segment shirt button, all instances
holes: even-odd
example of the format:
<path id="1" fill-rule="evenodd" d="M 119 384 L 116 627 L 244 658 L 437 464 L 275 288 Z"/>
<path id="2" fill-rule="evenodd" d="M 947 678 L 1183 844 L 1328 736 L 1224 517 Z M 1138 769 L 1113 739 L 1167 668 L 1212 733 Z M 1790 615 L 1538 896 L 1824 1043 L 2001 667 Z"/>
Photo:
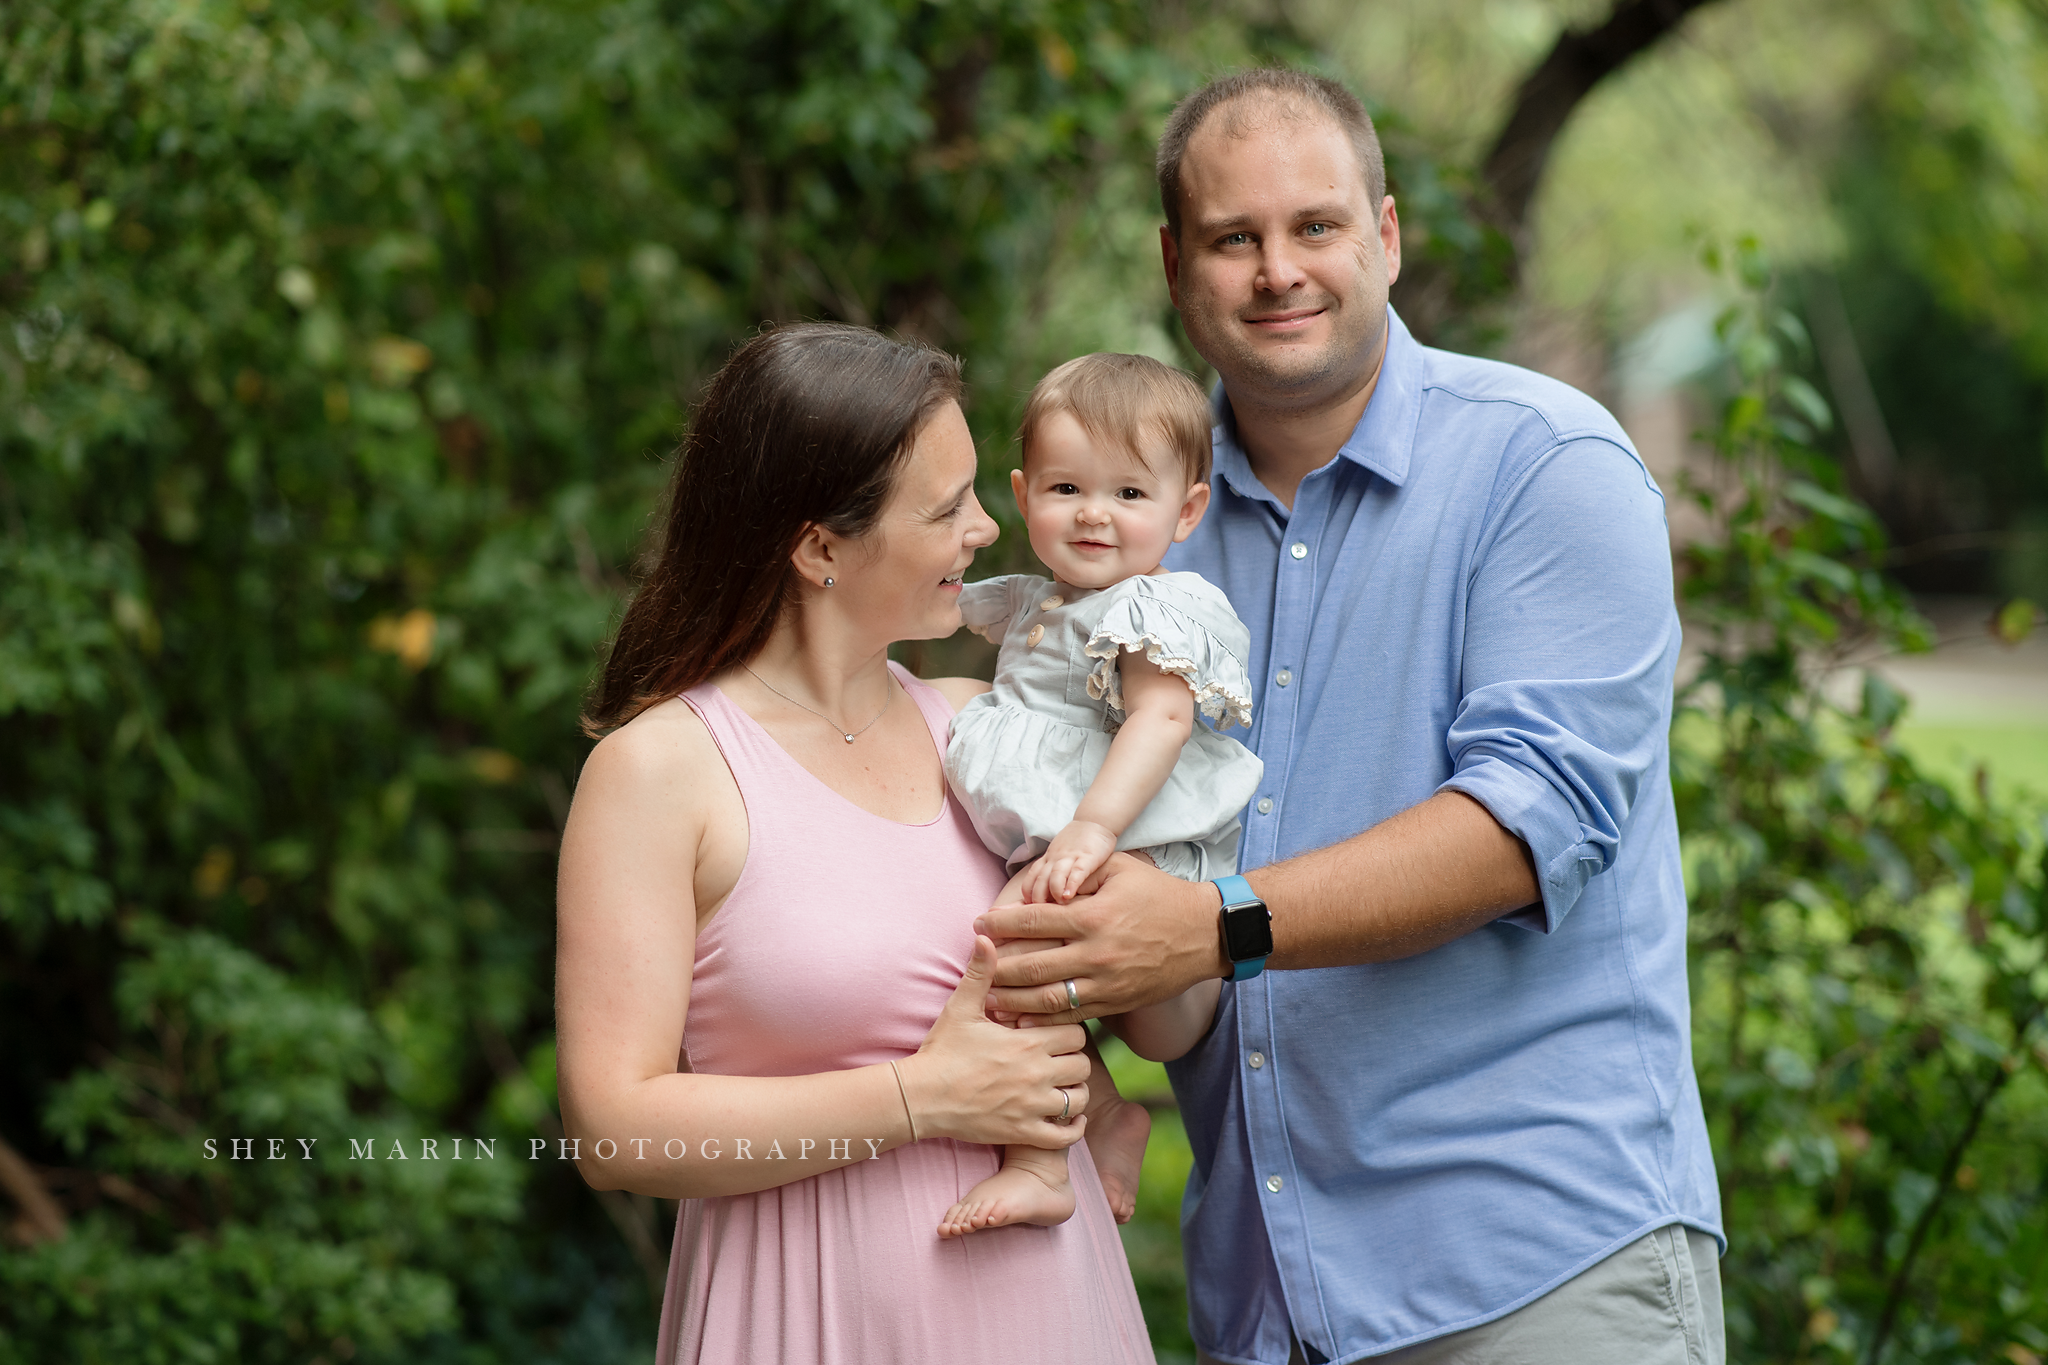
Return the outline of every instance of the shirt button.
<path id="1" fill-rule="evenodd" d="M 1262 1052 L 1254 1051 L 1249 1054 L 1247 1061 L 1250 1067 L 1255 1070 L 1263 1068 L 1265 1059 Z"/>
<path id="2" fill-rule="evenodd" d="M 1045 628 L 1042 623 L 1033 626 L 1026 638 L 1027 647 L 1036 647 L 1042 639 L 1045 633 Z"/>
<path id="3" fill-rule="evenodd" d="M 1050 611 L 1063 605 L 1063 597 L 1056 595 L 1045 598 L 1040 604 L 1040 611 Z"/>
<path id="4" fill-rule="evenodd" d="M 1270 814 L 1273 807 L 1273 800 L 1269 797 L 1264 797 L 1259 800 L 1256 807 L 1259 814 L 1264 815 Z"/>
<path id="5" fill-rule="evenodd" d="M 1289 552 L 1292 558 L 1299 560 L 1304 559 L 1308 552 L 1308 548 L 1304 542 L 1295 542 L 1290 548 Z"/>
<path id="6" fill-rule="evenodd" d="M 1268 1177 L 1265 1184 L 1269 1192 L 1276 1193 L 1280 1192 L 1283 1187 L 1282 1177 L 1276 1174 Z"/>
<path id="7" fill-rule="evenodd" d="M 1293 678 L 1291 671 L 1283 668 L 1276 673 L 1275 680 L 1278 686 L 1284 688 L 1290 685 Z"/>

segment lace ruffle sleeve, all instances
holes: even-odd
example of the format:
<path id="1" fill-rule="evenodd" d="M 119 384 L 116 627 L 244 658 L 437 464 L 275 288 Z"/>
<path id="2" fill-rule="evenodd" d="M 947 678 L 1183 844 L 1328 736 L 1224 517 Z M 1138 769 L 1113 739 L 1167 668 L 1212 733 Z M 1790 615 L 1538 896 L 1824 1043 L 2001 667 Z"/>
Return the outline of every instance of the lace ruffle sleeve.
<path id="1" fill-rule="evenodd" d="M 1023 576 L 1005 575 L 964 585 L 958 600 L 966 628 L 1000 646 L 1008 625 L 1015 613 L 1013 587 Z"/>
<path id="2" fill-rule="evenodd" d="M 1220 590 L 1191 573 L 1129 579 L 1104 594 L 1109 600 L 1084 650 L 1096 662 L 1087 680 L 1088 693 L 1120 715 L 1124 710 L 1118 662 L 1122 653 L 1142 651 L 1155 667 L 1184 679 L 1193 692 L 1198 709 L 1217 729 L 1252 723 L 1252 694 L 1245 661 L 1249 654 L 1249 634 Z"/>

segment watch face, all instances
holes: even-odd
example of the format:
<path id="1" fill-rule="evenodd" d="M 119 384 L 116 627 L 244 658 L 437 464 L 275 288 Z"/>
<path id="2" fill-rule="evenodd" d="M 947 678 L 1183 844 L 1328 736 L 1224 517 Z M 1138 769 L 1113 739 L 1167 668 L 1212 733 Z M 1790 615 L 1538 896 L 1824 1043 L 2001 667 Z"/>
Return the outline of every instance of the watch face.
<path id="1" fill-rule="evenodd" d="M 1231 961 L 1245 961 L 1269 955 L 1273 949 L 1269 910 L 1264 904 L 1253 903 L 1228 907 L 1224 910 L 1223 919 L 1226 951 Z"/>

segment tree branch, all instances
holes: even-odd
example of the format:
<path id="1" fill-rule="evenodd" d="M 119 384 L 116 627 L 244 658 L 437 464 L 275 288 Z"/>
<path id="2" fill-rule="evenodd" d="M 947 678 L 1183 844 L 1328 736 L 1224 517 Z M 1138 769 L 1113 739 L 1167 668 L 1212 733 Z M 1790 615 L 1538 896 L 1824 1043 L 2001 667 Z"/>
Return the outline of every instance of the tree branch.
<path id="1" fill-rule="evenodd" d="M 22 1214 L 17 1228 L 31 1242 L 46 1240 L 63 1240 L 68 1232 L 62 1208 L 50 1194 L 34 1171 L 12 1146 L 0 1138 L 0 1189 L 13 1199 Z"/>
<path id="2" fill-rule="evenodd" d="M 2017 1068 L 2001 1064 L 1995 1068 L 1988 1084 L 1975 1103 L 1965 1125 L 1947 1153 L 1933 1193 L 1911 1230 L 1907 1245 L 1889 1285 L 1883 1310 L 1867 1351 L 1866 1365 L 1880 1365 L 1906 1294 L 1914 1264 L 1945 1199 L 1952 1188 L 1961 1165 L 1992 1103 Z M 2014 1056 L 2024 1059 L 2028 1033 L 2044 1009 L 2038 1002 L 2015 1029 Z"/>
<path id="3" fill-rule="evenodd" d="M 1480 173 L 1491 202 L 1489 207 L 1499 226 L 1519 244 L 1527 214 L 1556 138 L 1579 103 L 1607 76 L 1675 29 L 1691 11 L 1712 0 L 1621 0 L 1603 24 L 1594 30 L 1566 30 L 1540 64 L 1525 78 Z"/>

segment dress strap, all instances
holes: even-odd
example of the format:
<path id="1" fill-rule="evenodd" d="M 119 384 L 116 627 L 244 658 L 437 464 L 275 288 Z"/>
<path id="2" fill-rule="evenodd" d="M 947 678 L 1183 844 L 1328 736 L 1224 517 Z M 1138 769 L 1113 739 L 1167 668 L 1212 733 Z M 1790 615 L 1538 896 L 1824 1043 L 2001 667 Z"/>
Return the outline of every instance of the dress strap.
<path id="1" fill-rule="evenodd" d="M 910 697 L 917 705 L 932 734 L 936 746 L 941 756 L 946 752 L 954 711 L 944 695 L 895 662 L 890 660 L 889 668 Z"/>
<path id="2" fill-rule="evenodd" d="M 717 687 L 707 682 L 681 693 L 680 697 L 701 719 L 740 789 L 743 801 L 748 799 L 748 789 L 756 783 L 764 769 L 774 769 L 778 759 L 787 761 L 786 756 L 744 712 Z"/>

